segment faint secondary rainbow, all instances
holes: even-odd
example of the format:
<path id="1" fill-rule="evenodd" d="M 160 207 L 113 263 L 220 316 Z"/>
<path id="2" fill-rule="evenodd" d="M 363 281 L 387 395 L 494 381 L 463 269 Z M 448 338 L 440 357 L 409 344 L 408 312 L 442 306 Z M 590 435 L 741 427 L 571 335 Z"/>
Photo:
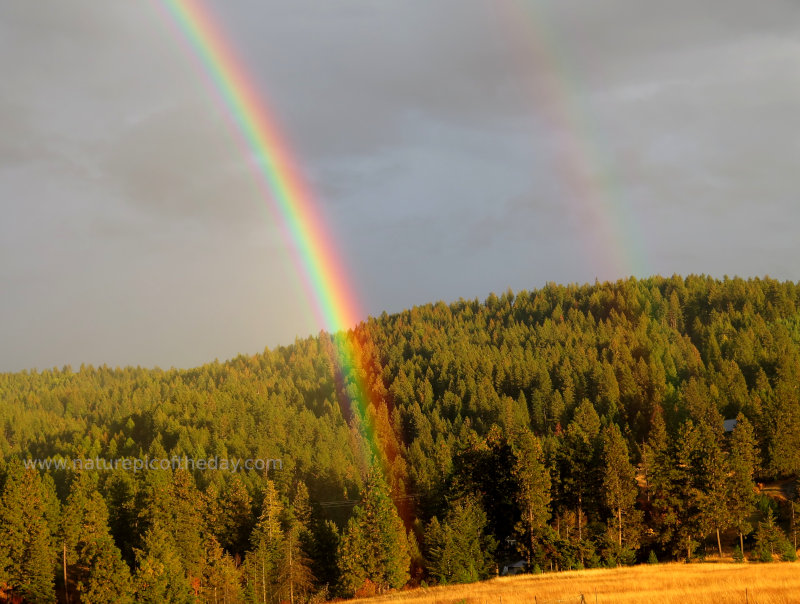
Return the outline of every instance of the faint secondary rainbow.
<path id="1" fill-rule="evenodd" d="M 269 211 L 276 217 L 292 251 L 292 257 L 321 327 L 333 335 L 351 328 L 363 317 L 339 254 L 321 217 L 310 190 L 303 180 L 286 139 L 282 136 L 276 119 L 258 93 L 252 80 L 210 12 L 197 0 L 163 0 L 157 5 L 165 8 L 171 22 L 191 48 L 191 54 L 199 62 L 202 72 L 209 80 L 216 96 L 222 101 L 226 115 L 231 120 L 247 154 L 253 157 L 263 199 Z M 356 407 L 364 421 L 362 425 L 369 450 L 368 457 L 377 456 L 385 471 L 390 471 L 393 451 L 387 452 L 377 433 L 369 405 L 383 405 L 383 400 L 371 400 L 369 365 L 364 352 L 354 336 L 345 335 L 342 339 L 335 339 L 334 350 L 340 392 L 345 392 L 344 382 L 348 376 L 356 384 L 357 392 L 348 391 L 349 404 Z"/>
<path id="2" fill-rule="evenodd" d="M 640 229 L 618 183 L 619 176 L 609 161 L 603 156 L 590 120 L 590 112 L 581 107 L 580 95 L 574 90 L 575 84 L 566 56 L 566 51 L 553 34 L 542 3 L 525 0 L 500 0 L 492 5 L 503 20 L 514 41 L 522 47 L 518 55 L 525 70 L 534 69 L 544 85 L 533 91 L 537 111 L 545 117 L 558 137 L 558 155 L 556 164 L 570 204 L 584 218 L 580 227 L 585 254 L 594 261 L 602 257 L 606 270 L 620 278 L 632 275 L 643 277 L 648 273 L 647 253 Z"/>

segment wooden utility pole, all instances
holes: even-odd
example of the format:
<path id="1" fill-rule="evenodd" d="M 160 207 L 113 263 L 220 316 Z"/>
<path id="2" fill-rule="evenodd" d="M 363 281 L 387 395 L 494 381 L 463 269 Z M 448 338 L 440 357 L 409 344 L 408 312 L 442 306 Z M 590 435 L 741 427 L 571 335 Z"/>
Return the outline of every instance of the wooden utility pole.
<path id="1" fill-rule="evenodd" d="M 66 549 L 66 543 L 63 543 L 62 559 L 63 567 L 64 588 L 65 592 L 65 598 L 66 604 L 70 604 L 69 593 L 67 579 Z"/>
<path id="2" fill-rule="evenodd" d="M 265 559 L 265 555 L 262 549 L 261 556 L 261 571 L 262 586 L 263 604 L 267 604 L 266 587 Z"/>
<path id="3" fill-rule="evenodd" d="M 293 531 L 290 530 L 289 535 L 289 576 L 290 600 L 290 604 L 294 604 L 294 581 L 293 572 L 294 572 L 292 555 L 293 545 Z"/>

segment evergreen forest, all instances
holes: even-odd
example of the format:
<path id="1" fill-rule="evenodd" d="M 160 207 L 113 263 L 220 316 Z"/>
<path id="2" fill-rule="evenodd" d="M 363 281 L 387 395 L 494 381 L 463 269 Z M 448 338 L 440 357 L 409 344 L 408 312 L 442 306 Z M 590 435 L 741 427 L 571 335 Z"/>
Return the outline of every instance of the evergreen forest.
<path id="1" fill-rule="evenodd" d="M 374 594 L 406 586 L 470 582 L 492 577 L 513 566 L 536 573 L 723 556 L 752 561 L 796 560 L 796 483 L 800 462 L 800 284 L 775 280 L 673 276 L 579 285 L 547 285 L 539 289 L 422 306 L 369 319 L 347 332 L 297 339 L 293 344 L 187 370 L 80 366 L 0 374 L 0 602 L 128 602 L 301 603 Z M 265 467 L 247 469 L 170 467 L 138 470 L 69 464 L 69 460 L 144 460 L 273 460 Z"/>

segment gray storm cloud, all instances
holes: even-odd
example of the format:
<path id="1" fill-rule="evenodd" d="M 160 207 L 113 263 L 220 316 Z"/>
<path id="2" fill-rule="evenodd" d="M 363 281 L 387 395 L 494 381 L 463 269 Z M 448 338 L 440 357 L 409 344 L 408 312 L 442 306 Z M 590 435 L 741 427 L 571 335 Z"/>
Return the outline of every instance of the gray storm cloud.
<path id="1" fill-rule="evenodd" d="M 763 5 L 737 1 L 644 3 L 633 0 L 520 2 L 471 0 L 337 1 L 217 0 L 208 4 L 293 148 L 369 314 L 399 310 L 410 305 L 563 282 L 621 278 L 640 265 L 641 274 L 707 273 L 799 279 L 795 171 L 800 159 L 800 28 L 800 5 L 784 0 Z M 92 363 L 188 366 L 292 341 L 318 330 L 289 249 L 234 128 L 164 14 L 150 3 L 76 1 L 71 3 L 11 0 L 0 5 L 0 197 L 4 218 L 0 224 L 0 342 L 0 370 Z M 610 245 L 647 256 L 619 266 L 604 261 Z M 616 241 L 595 228 L 592 212 L 604 212 Z M 576 187 L 578 177 L 594 186 Z"/>

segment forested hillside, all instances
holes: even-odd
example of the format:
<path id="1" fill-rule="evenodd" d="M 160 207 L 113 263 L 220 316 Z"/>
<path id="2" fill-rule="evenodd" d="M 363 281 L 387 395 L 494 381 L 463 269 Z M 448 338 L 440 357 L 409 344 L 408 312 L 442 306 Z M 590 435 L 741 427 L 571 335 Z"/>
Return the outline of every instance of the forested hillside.
<path id="1" fill-rule="evenodd" d="M 71 602 L 299 602 L 400 587 L 407 583 L 462 582 L 483 578 L 522 558 L 531 570 L 551 570 L 702 556 L 723 549 L 753 559 L 794 558 L 794 479 L 800 468 L 800 285 L 765 279 L 725 279 L 691 276 L 545 288 L 447 304 L 442 302 L 368 320 L 347 334 L 323 334 L 284 347 L 188 370 L 88 367 L 0 374 L 0 601 L 16 593 L 33 602 L 63 600 L 65 576 Z M 185 457 L 196 459 L 273 459 L 283 467 L 247 470 L 31 469 L 26 459 L 168 459 Z M 339 370 L 338 359 L 355 346 L 365 363 Z M 757 485 L 780 480 L 780 497 L 766 497 Z M 367 409 L 353 402 L 357 384 L 368 384 Z"/>

